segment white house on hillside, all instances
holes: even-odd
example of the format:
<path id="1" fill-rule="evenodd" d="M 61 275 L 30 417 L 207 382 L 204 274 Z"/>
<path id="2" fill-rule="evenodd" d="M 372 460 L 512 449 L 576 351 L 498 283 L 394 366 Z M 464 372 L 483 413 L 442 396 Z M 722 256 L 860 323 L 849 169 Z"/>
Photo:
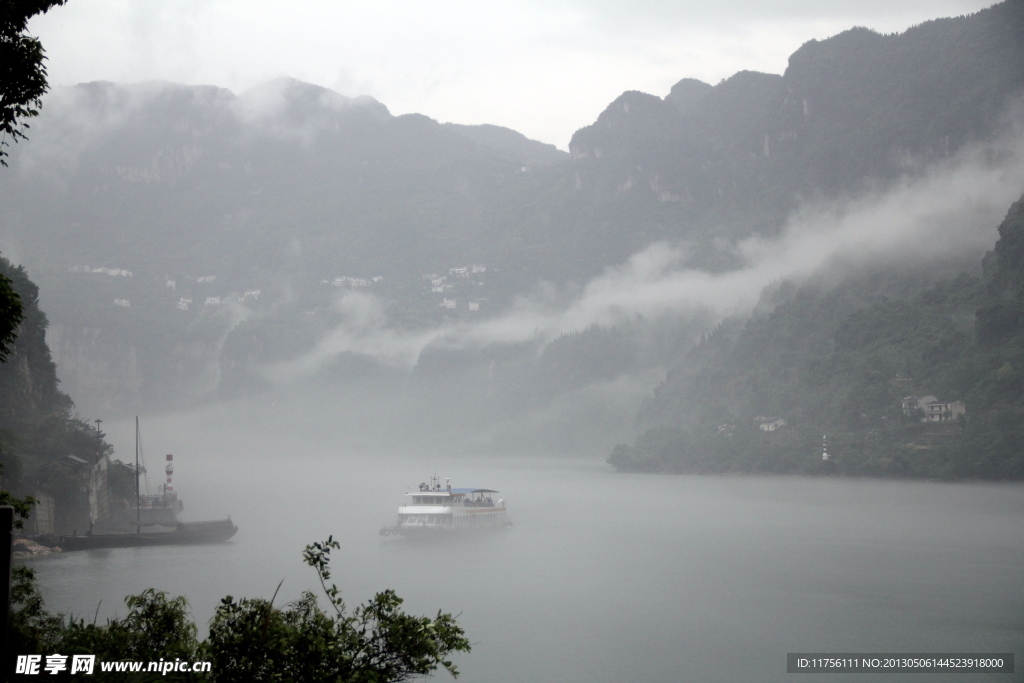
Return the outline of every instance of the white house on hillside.
<path id="1" fill-rule="evenodd" d="M 773 432 L 788 424 L 784 418 L 778 417 L 771 417 L 759 416 L 757 419 L 759 423 L 759 430 L 767 432 Z"/>
<path id="2" fill-rule="evenodd" d="M 966 406 L 962 401 L 942 402 L 932 395 L 921 397 L 909 396 L 902 398 L 902 409 L 905 415 L 911 416 L 918 410 L 923 412 L 922 422 L 942 422 L 955 421 L 960 415 L 966 415 Z"/>

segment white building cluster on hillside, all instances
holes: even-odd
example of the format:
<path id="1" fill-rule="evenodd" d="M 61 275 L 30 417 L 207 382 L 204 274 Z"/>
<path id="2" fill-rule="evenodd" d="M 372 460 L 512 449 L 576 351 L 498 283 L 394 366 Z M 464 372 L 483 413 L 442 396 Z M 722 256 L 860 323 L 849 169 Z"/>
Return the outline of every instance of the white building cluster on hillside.
<path id="1" fill-rule="evenodd" d="M 260 289 L 250 289 L 241 294 L 233 294 L 226 296 L 208 296 L 197 298 L 206 306 L 221 306 L 233 301 L 246 302 L 257 301 L 263 294 Z M 217 281 L 218 275 L 207 275 L 196 277 L 189 275 L 181 275 L 175 278 L 162 273 L 165 291 L 172 293 L 171 297 L 176 296 L 178 281 L 184 279 L 186 294 L 188 289 L 187 282 L 193 282 L 204 284 L 209 284 Z M 93 267 L 84 265 L 71 267 L 69 271 L 73 273 L 82 273 L 102 275 L 113 277 L 133 278 L 133 272 L 126 269 L 102 267 Z M 193 298 L 182 295 L 175 303 L 173 297 L 166 303 L 171 303 L 177 310 L 188 311 L 193 304 Z M 131 299 L 123 295 L 113 300 L 114 306 L 120 308 L 132 308 Z M 364 285 L 369 281 L 356 278 L 345 278 L 347 282 L 356 286 Z M 372 279 L 372 282 L 380 282 L 383 278 L 379 276 Z M 144 301 L 141 305 L 145 307 L 148 303 Z"/>
<path id="2" fill-rule="evenodd" d="M 339 276 L 332 279 L 334 280 L 323 280 L 320 282 L 336 287 L 348 286 L 354 288 L 359 288 L 368 287 L 371 283 L 376 284 L 383 281 L 383 276 L 378 275 L 369 279 L 346 276 Z"/>
<path id="3" fill-rule="evenodd" d="M 434 273 L 424 274 L 423 279 L 430 282 L 430 293 L 446 295 L 455 292 L 466 293 L 466 287 L 473 285 L 483 286 L 484 282 L 477 277 L 487 271 L 487 267 L 482 264 L 473 264 L 469 266 L 455 266 L 447 268 L 447 275 L 441 275 Z M 441 308 L 454 309 L 458 307 L 456 298 L 444 296 L 438 304 Z M 479 311 L 481 302 L 486 301 L 486 298 L 475 297 L 467 301 L 466 307 L 471 311 Z M 452 282 L 449 278 L 456 281 Z"/>
<path id="4" fill-rule="evenodd" d="M 99 267 L 97 268 L 91 268 L 88 266 L 75 266 L 70 269 L 71 272 L 92 273 L 102 274 L 114 277 L 133 277 L 132 271 L 123 269 Z"/>

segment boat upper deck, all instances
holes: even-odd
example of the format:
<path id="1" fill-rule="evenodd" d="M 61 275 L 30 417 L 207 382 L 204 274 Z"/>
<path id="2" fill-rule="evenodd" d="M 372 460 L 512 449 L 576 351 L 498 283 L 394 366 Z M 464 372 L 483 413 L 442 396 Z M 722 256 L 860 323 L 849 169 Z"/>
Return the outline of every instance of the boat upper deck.
<path id="1" fill-rule="evenodd" d="M 404 494 L 412 500 L 406 506 L 436 506 L 449 508 L 454 507 L 495 507 L 494 501 L 490 494 L 499 493 L 494 489 L 466 487 L 452 488 L 449 483 L 442 488 L 438 479 L 433 477 L 430 484 L 423 483 L 419 485 L 418 490 Z"/>

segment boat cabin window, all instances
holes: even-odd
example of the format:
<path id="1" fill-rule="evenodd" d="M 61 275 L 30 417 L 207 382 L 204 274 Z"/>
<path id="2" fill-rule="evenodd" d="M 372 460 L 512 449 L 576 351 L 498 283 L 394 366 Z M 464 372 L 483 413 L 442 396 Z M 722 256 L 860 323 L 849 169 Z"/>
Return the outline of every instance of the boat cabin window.
<path id="1" fill-rule="evenodd" d="M 429 526 L 452 525 L 452 519 L 450 515 L 436 514 L 429 514 L 425 515 L 401 515 L 399 521 L 399 525 L 410 526 Z"/>

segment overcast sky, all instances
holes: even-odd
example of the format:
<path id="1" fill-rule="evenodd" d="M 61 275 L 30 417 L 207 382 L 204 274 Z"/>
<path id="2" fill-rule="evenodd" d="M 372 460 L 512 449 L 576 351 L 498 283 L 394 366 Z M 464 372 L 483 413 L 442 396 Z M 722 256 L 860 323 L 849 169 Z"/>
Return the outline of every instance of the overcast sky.
<path id="1" fill-rule="evenodd" d="M 354 2 L 333 0 L 71 0 L 30 22 L 30 31 L 40 37 L 49 56 L 48 69 L 53 86 L 100 80 L 124 83 L 151 80 L 218 85 L 238 92 L 276 77 L 289 76 L 328 87 L 349 96 L 372 95 L 396 114 L 419 112 L 441 121 L 501 124 L 565 150 L 573 131 L 592 122 L 610 101 L 627 89 L 664 96 L 680 78 L 693 77 L 714 83 L 742 69 L 782 73 L 789 55 L 807 40 L 826 38 L 856 24 L 891 33 L 932 18 L 970 13 L 993 3 L 989 0 L 578 0 L 459 0 Z"/>

